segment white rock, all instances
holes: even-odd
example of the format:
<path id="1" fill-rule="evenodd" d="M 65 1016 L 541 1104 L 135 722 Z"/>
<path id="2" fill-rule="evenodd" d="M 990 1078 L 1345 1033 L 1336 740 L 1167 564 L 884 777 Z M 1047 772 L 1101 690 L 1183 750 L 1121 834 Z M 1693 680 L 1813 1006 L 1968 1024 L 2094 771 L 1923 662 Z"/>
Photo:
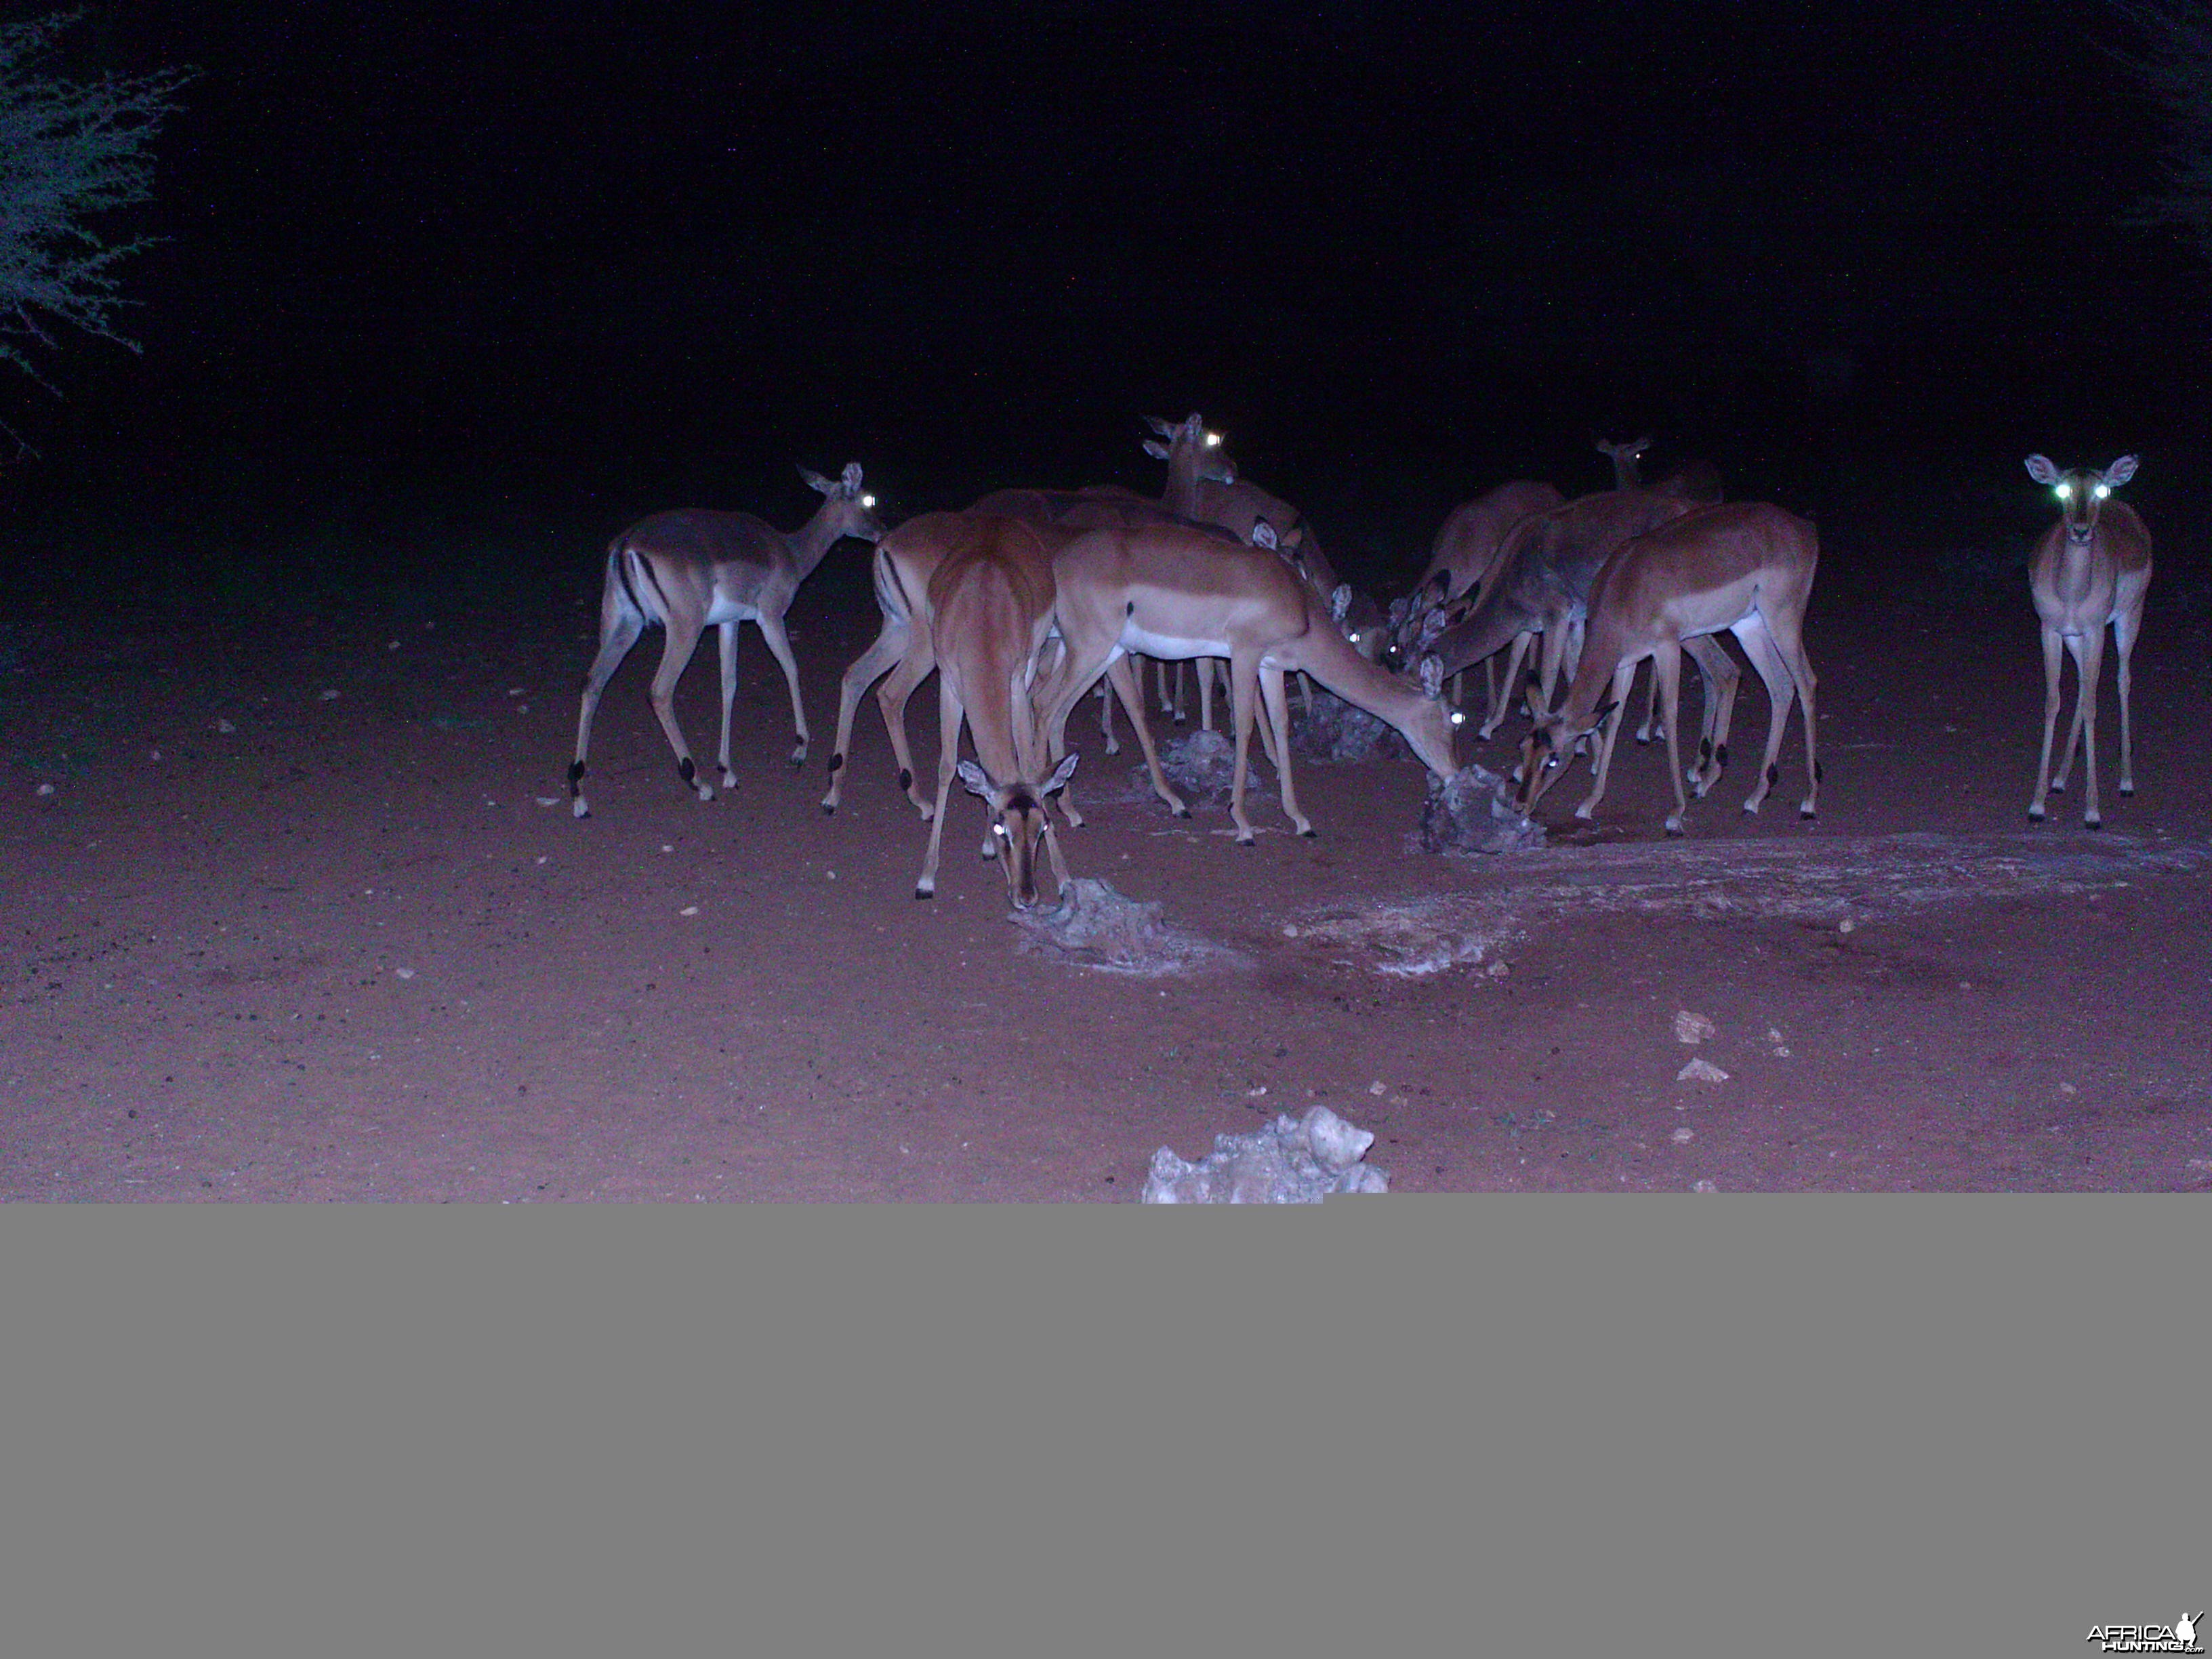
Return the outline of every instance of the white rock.
<path id="1" fill-rule="evenodd" d="M 1674 1031 L 1678 1042 L 1688 1045 L 1695 1045 L 1713 1038 L 1717 1034 L 1717 1028 L 1713 1021 L 1705 1015 L 1686 1011 L 1678 1011 L 1674 1017 Z"/>
<path id="2" fill-rule="evenodd" d="M 1676 1081 L 1694 1081 L 1717 1085 L 1728 1081 L 1729 1073 L 1700 1058 L 1689 1060 L 1676 1074 Z"/>

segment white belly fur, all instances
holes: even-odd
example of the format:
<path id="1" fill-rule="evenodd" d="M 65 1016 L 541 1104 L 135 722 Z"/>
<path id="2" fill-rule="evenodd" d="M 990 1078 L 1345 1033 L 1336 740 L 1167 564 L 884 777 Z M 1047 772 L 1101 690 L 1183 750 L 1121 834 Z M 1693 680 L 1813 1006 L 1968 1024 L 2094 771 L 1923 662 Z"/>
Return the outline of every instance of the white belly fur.
<path id="1" fill-rule="evenodd" d="M 1125 624 L 1119 643 L 1125 651 L 1160 659 L 1176 660 L 1206 657 L 1227 658 L 1233 654 L 1228 644 L 1222 640 L 1167 635 L 1145 629 L 1132 620 Z"/>

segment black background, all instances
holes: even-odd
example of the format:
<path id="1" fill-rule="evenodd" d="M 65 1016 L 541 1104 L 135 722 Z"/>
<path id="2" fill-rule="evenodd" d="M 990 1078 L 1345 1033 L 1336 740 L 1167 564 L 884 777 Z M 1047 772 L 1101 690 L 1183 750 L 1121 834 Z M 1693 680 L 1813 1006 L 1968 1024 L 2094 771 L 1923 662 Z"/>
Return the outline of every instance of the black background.
<path id="1" fill-rule="evenodd" d="M 813 502 L 792 469 L 861 459 L 894 519 L 1010 483 L 1159 484 L 1139 416 L 1202 410 L 1250 476 L 1304 505 L 1346 568 L 1385 586 L 1416 570 L 1446 509 L 1506 476 L 1538 475 L 1574 493 L 1607 479 L 1592 437 L 1658 434 L 1652 461 L 1706 455 L 1741 496 L 1767 495 L 1821 520 L 1825 580 L 1899 580 L 1931 565 L 2003 576 L 2048 510 L 2019 463 L 2033 448 L 2069 465 L 2142 452 L 2142 503 L 2166 548 L 2194 536 L 2205 283 L 2185 238 L 2129 221 L 2159 181 L 2156 112 L 2114 52 L 2142 45 L 2112 9 L 2023 0 L 1996 6 L 1250 4 L 843 6 L 831 13 L 534 2 L 453 7 L 173 4 L 96 14 L 70 36 L 69 70 L 198 68 L 160 143 L 157 196 L 131 222 L 169 239 L 129 269 L 139 356 L 82 337 L 41 361 L 64 398 L 19 381 L 1 411 L 41 453 L 9 479 L 12 558 L 35 577 L 63 547 L 106 548 L 181 604 L 257 570 L 309 585 L 337 561 L 416 586 L 454 578 L 591 585 L 597 547 L 627 520 L 673 504 L 744 505 L 793 524 Z"/>

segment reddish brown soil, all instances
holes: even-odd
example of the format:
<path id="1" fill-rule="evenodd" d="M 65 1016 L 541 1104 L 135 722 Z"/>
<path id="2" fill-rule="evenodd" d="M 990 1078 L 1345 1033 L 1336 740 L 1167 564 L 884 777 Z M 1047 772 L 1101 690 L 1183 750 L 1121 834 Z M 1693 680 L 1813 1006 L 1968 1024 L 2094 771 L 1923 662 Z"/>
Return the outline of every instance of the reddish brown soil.
<path id="1" fill-rule="evenodd" d="M 925 829 L 892 784 L 872 699 L 863 708 L 843 811 L 819 813 L 838 673 L 873 629 L 848 596 L 809 592 L 793 615 L 816 739 L 806 771 L 791 770 L 783 688 L 754 635 L 742 652 L 740 786 L 708 806 L 684 795 L 644 701 L 651 639 L 612 684 L 595 739 L 592 819 L 572 820 L 562 788 L 589 623 L 455 616 L 399 623 L 60 631 L 23 650 L 0 684 L 9 987 L 0 1021 L 0 1196 L 13 1200 L 1131 1200 L 1158 1146 L 1197 1157 L 1216 1134 L 1322 1100 L 1370 1129 L 1394 1190 L 2212 1188 L 2212 1106 L 2205 1053 L 2212 763 L 2189 729 L 2211 689 L 2198 628 L 2153 617 L 2136 666 L 2139 795 L 2119 798 L 2108 666 L 2104 833 L 2081 827 L 2079 781 L 2045 827 L 2025 823 L 2042 687 L 2027 599 L 1941 623 L 1825 605 L 1814 618 L 1826 783 L 1818 823 L 1798 822 L 1804 753 L 1794 720 L 1774 800 L 1757 818 L 1739 811 L 1767 711 L 1754 682 L 1740 704 L 1735 770 L 1668 842 L 1661 757 L 1626 747 L 1595 830 L 1571 833 L 1576 778 L 1544 803 L 1553 844 L 1523 858 L 1443 859 L 1411 849 L 1424 775 L 1404 759 L 1301 769 L 1317 842 L 1292 840 L 1263 783 L 1256 847 L 1232 845 L 1218 805 L 1182 824 L 1124 787 L 1132 758 L 1085 757 L 1086 829 L 1066 836 L 1070 861 L 1238 956 L 1201 974 L 1133 978 L 1020 952 L 974 801 L 957 801 L 936 902 L 911 899 Z M 696 663 L 681 698 L 695 746 L 713 748 L 712 652 Z M 1677 1012 L 1705 1015 L 1716 1035 L 1694 1048 L 1676 1040 Z M 933 749 L 933 697 L 910 718 L 925 767 Z M 1693 1056 L 1728 1073 L 1719 1083 L 1676 1080 Z M 1387 971 L 1460 955 L 1440 972 Z"/>

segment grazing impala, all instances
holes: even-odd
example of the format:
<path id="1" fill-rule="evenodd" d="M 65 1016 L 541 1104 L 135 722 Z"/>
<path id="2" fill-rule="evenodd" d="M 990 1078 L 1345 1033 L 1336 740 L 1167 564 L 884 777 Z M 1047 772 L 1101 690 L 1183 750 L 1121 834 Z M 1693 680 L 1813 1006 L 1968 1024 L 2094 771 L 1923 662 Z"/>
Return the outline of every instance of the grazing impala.
<path id="1" fill-rule="evenodd" d="M 1472 597 L 1492 568 L 1507 537 L 1521 522 L 1564 504 L 1565 497 L 1550 483 L 1523 480 L 1502 484 L 1453 510 L 1436 536 L 1430 561 L 1413 593 L 1395 613 L 1389 654 L 1397 666 L 1419 659 L 1425 627 L 1431 638 L 1460 617 L 1447 608 Z M 1485 659 L 1489 679 L 1489 713 L 1493 721 L 1502 714 L 1495 662 Z M 1459 701 L 1455 675 L 1453 701 Z"/>
<path id="2" fill-rule="evenodd" d="M 956 771 L 968 789 L 983 799 L 994 813 L 993 830 L 1013 907 L 1026 910 L 1036 902 L 1035 849 L 1041 837 L 1051 857 L 1056 884 L 1064 888 L 1069 879 L 1044 802 L 1066 785 L 1078 757 L 1068 754 L 1047 776 L 1042 769 L 1048 744 L 1034 698 L 1054 617 L 1052 567 L 1043 531 L 1012 517 L 969 517 L 929 576 L 926 602 L 933 655 L 939 674 L 939 745 L 937 789 L 926 861 L 914 893 L 918 900 L 933 897 L 950 787 Z M 963 720 L 975 741 L 976 761 L 959 758 L 959 742 Z"/>
<path id="3" fill-rule="evenodd" d="M 1592 581 L 1607 556 L 1627 540 L 1689 511 L 1688 503 L 1643 490 L 1616 490 L 1585 496 L 1523 521 L 1510 534 L 1474 606 L 1462 620 L 1434 640 L 1431 648 L 1451 673 L 1538 635 L 1542 645 L 1539 677 L 1545 702 L 1548 704 L 1572 635 L 1584 621 Z M 1494 709 L 1479 732 L 1486 739 L 1493 733 L 1504 714 Z M 1516 677 L 1522 653 L 1516 649 L 1505 673 L 1509 685 Z"/>
<path id="4" fill-rule="evenodd" d="M 1329 690 L 1397 728 L 1427 766 L 1449 781 L 1460 769 L 1452 750 L 1456 716 L 1437 701 L 1441 673 L 1426 661 L 1419 688 L 1364 659 L 1333 625 L 1310 584 L 1272 549 L 1273 534 L 1262 525 L 1259 547 L 1226 548 L 1194 529 L 1174 526 L 1091 532 L 1066 545 L 1054 558 L 1059 624 L 1068 650 L 1046 703 L 1054 754 L 1060 752 L 1067 713 L 1102 672 L 1133 651 L 1166 659 L 1218 656 L 1230 661 L 1236 760 L 1230 809 L 1240 843 L 1255 838 L 1243 804 L 1255 700 L 1264 700 L 1284 811 L 1302 836 L 1315 833 L 1297 804 L 1291 775 L 1285 675 L 1306 672 Z M 1173 807 L 1182 808 L 1154 762 L 1153 786 Z"/>
<path id="5" fill-rule="evenodd" d="M 792 763 L 803 765 L 810 742 L 798 675 L 783 620 L 799 588 L 836 541 L 848 536 L 872 542 L 883 533 L 872 496 L 862 489 L 862 469 L 856 461 L 835 483 L 801 467 L 802 477 L 826 499 L 811 520 L 796 532 L 781 532 L 750 514 L 697 510 L 667 512 L 648 518 L 616 538 L 606 552 L 599 648 L 583 685 L 575 756 L 568 773 L 574 813 L 579 819 L 590 815 L 581 786 L 593 716 L 606 684 L 647 625 L 658 623 L 666 630 L 663 654 L 651 686 L 652 707 L 676 755 L 679 778 L 705 802 L 714 792 L 700 776 L 673 710 L 673 690 L 707 626 L 720 629 L 721 717 L 718 762 L 722 787 L 732 787 L 731 724 L 738 627 L 746 621 L 755 622 L 787 680 L 796 735 Z"/>
<path id="6" fill-rule="evenodd" d="M 1038 561 L 1041 580 L 1049 586 L 1051 554 L 1086 532 L 1012 515 L 970 512 L 918 514 L 882 536 L 873 560 L 874 589 L 884 622 L 877 639 L 842 677 L 838 726 L 830 764 L 830 786 L 821 804 L 824 814 L 834 814 L 841 802 L 845 763 L 860 696 L 878 680 L 878 701 L 895 760 L 898 784 L 926 821 L 935 816 L 935 803 L 917 786 L 905 724 L 905 710 L 915 690 L 938 666 L 931 599 L 934 575 L 940 565 L 988 537 L 1008 556 L 1018 554 Z M 1141 695 L 1128 662 L 1117 660 L 1106 675 L 1113 692 L 1133 712 L 1140 707 Z M 1063 815 L 1072 826 L 1084 822 L 1065 788 L 1057 796 Z M 1157 778 L 1160 774 L 1148 728 L 1137 721 L 1138 734 Z M 1009 538 L 1000 526 L 1019 523 L 1031 533 L 1025 538 Z M 997 848 L 986 844 L 986 854 L 995 856 Z"/>
<path id="7" fill-rule="evenodd" d="M 2045 818 L 2047 793 L 2064 791 L 2078 740 L 2084 745 L 2086 825 L 2101 828 L 2097 782 L 2095 720 L 2105 631 L 2109 624 L 2116 647 L 2121 727 L 2120 793 L 2132 796 L 2130 665 L 2152 571 L 2152 541 L 2139 516 L 2126 503 L 2108 499 L 2111 490 L 2134 477 L 2138 458 L 2124 454 L 2103 471 L 2080 469 L 2063 473 L 2040 453 L 2027 457 L 2026 468 L 2036 481 L 2051 487 L 2061 502 L 2062 518 L 2045 532 L 2034 550 L 2030 568 L 2031 594 L 2040 621 L 2046 690 L 2042 744 L 2036 783 L 2027 811 L 2031 821 Z M 2072 654 L 2077 675 L 2074 719 L 2055 778 L 2049 769 L 2061 697 L 2062 651 Z"/>
<path id="8" fill-rule="evenodd" d="M 1744 811 L 1755 812 L 1778 777 L 1778 758 L 1793 696 L 1802 696 L 1810 787 L 1800 810 L 1808 819 L 1816 813 L 1820 771 L 1815 745 L 1814 676 L 1802 646 L 1802 627 L 1818 562 L 1818 538 L 1813 525 L 1768 504 L 1714 506 L 1663 524 L 1623 544 L 1607 559 L 1592 586 L 1587 636 L 1579 665 L 1562 705 L 1554 711 L 1531 705 L 1534 727 L 1522 746 L 1519 807 L 1530 811 L 1559 775 L 1574 740 L 1604 726 L 1595 786 L 1575 813 L 1587 821 L 1603 795 L 1625 699 L 1638 662 L 1650 656 L 1662 695 L 1675 805 L 1665 825 L 1668 835 L 1681 835 L 1686 804 L 1676 731 L 1681 654 L 1699 637 L 1733 631 L 1767 687 L 1771 702 L 1770 731 L 1759 775 Z M 1696 793 L 1702 798 L 1718 773 L 1702 775 Z"/>

